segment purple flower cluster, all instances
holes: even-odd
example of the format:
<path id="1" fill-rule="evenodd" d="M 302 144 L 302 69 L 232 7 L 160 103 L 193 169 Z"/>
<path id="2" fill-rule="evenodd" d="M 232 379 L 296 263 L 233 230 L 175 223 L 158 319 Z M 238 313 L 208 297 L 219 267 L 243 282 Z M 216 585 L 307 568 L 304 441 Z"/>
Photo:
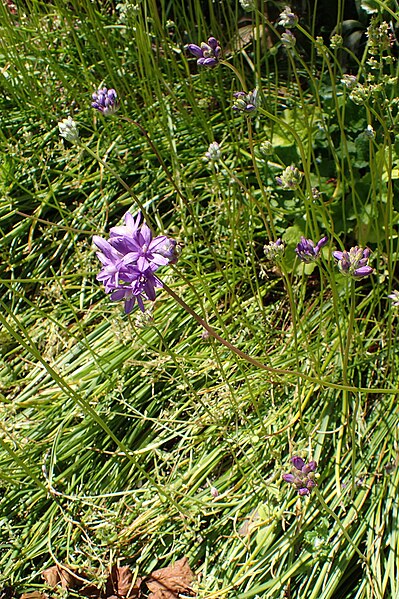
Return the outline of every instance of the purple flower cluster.
<path id="1" fill-rule="evenodd" d="M 247 93 L 243 91 L 235 92 L 233 95 L 236 100 L 232 107 L 233 110 L 237 112 L 248 113 L 246 114 L 256 112 L 259 103 L 258 94 L 258 90 L 254 89 L 253 91 Z"/>
<path id="2" fill-rule="evenodd" d="M 200 46 L 193 44 L 189 44 L 185 47 L 197 58 L 197 64 L 201 66 L 208 67 L 213 67 L 217 66 L 221 57 L 221 51 L 220 42 L 213 37 L 210 37 L 207 42 L 202 42 Z"/>
<path id="3" fill-rule="evenodd" d="M 300 242 L 296 245 L 295 251 L 299 259 L 303 262 L 308 264 L 318 259 L 320 252 L 321 248 L 328 242 L 328 237 L 322 237 L 316 245 L 311 239 L 307 239 L 302 236 Z"/>
<path id="4" fill-rule="evenodd" d="M 291 460 L 293 467 L 290 473 L 286 473 L 282 475 L 284 481 L 293 485 L 296 489 L 299 495 L 302 496 L 309 495 L 312 488 L 318 485 L 315 480 L 317 464 L 314 460 L 307 463 L 300 457 L 294 456 Z"/>
<path id="5" fill-rule="evenodd" d="M 143 299 L 155 300 L 155 288 L 162 287 L 162 283 L 154 274 L 159 267 L 177 261 L 177 246 L 175 241 L 165 236 L 158 236 L 154 238 L 150 229 L 145 223 L 140 224 L 141 218 L 141 211 L 134 220 L 132 213 L 128 212 L 125 215 L 125 225 L 111 228 L 109 241 L 99 236 L 93 236 L 93 241 L 100 251 L 96 254 L 102 264 L 102 268 L 96 279 L 104 283 L 105 293 L 111 293 L 111 300 L 117 301 L 125 300 L 124 308 L 127 314 L 131 312 L 136 302 L 141 310 L 145 311 Z"/>
<path id="6" fill-rule="evenodd" d="M 113 114 L 117 111 L 119 107 L 119 103 L 117 99 L 117 95 L 115 89 L 108 89 L 104 87 L 92 94 L 92 100 L 91 106 L 97 110 L 103 113 L 104 117 Z"/>
<path id="7" fill-rule="evenodd" d="M 356 246 L 347 251 L 334 251 L 333 255 L 337 262 L 338 268 L 343 275 L 353 277 L 357 279 L 369 276 L 373 272 L 373 268 L 367 264 L 372 250 L 368 248 L 363 249 L 363 248 Z"/>

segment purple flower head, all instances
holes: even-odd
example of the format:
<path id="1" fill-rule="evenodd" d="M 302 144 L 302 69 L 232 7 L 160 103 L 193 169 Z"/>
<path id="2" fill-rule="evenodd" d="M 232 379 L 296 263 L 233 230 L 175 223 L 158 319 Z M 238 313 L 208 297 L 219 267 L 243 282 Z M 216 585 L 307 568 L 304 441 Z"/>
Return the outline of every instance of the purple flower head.
<path id="1" fill-rule="evenodd" d="M 197 58 L 197 64 L 202 66 L 209 67 L 213 67 L 217 66 L 221 57 L 221 50 L 220 43 L 214 37 L 210 37 L 207 43 L 202 41 L 201 46 L 194 44 L 189 44 L 185 47 Z"/>
<path id="2" fill-rule="evenodd" d="M 316 474 L 317 463 L 313 460 L 306 463 L 300 456 L 294 456 L 291 460 L 293 467 L 290 473 L 284 473 L 282 477 L 284 481 L 294 486 L 300 496 L 309 495 L 311 489 L 318 485 L 315 480 Z"/>
<path id="3" fill-rule="evenodd" d="M 354 246 L 349 251 L 334 251 L 333 255 L 337 262 L 338 267 L 341 273 L 345 276 L 351 277 L 358 279 L 369 276 L 373 272 L 373 268 L 367 264 L 371 253 L 371 249 L 367 248 L 364 249 L 358 246 Z"/>
<path id="4" fill-rule="evenodd" d="M 106 293 L 111 293 L 111 299 L 115 301 L 125 300 L 125 313 L 130 313 L 136 302 L 141 310 L 144 311 L 143 299 L 155 300 L 155 287 L 162 287 L 162 282 L 153 274 L 159 267 L 171 263 L 176 263 L 179 254 L 177 244 L 174 240 L 162 235 L 154 238 L 150 229 L 145 223 L 141 223 L 141 213 L 139 212 L 135 219 L 129 211 L 124 217 L 125 225 L 113 227 L 110 232 L 110 237 L 108 241 L 98 236 L 93 237 L 94 244 L 101 250 L 96 254 L 104 266 L 96 278 L 104 284 Z"/>
<path id="5" fill-rule="evenodd" d="M 302 262 L 306 263 L 310 263 L 318 259 L 320 252 L 321 248 L 328 242 L 328 238 L 326 236 L 320 239 L 316 245 L 311 239 L 307 239 L 302 236 L 300 241 L 297 245 L 295 251 L 298 257 Z"/>
<path id="6" fill-rule="evenodd" d="M 104 284 L 106 293 L 108 293 L 118 287 L 119 283 L 120 273 L 127 275 L 126 274 L 124 265 L 122 261 L 123 256 L 116 249 L 112 247 L 108 241 L 98 236 L 93 236 L 93 241 L 95 244 L 101 251 L 96 254 L 103 266 L 100 272 L 97 276 L 97 280 L 101 281 Z"/>
<path id="7" fill-rule="evenodd" d="M 259 90 L 255 89 L 249 93 L 243 92 L 245 91 L 235 92 L 233 95 L 236 100 L 235 101 L 232 107 L 233 110 L 239 112 L 250 114 L 256 112 L 259 104 L 258 91 Z"/>
<path id="8" fill-rule="evenodd" d="M 108 89 L 104 87 L 92 94 L 92 100 L 91 106 L 95 109 L 103 113 L 104 117 L 113 114 L 117 111 L 119 107 L 119 103 L 117 99 L 117 95 L 115 89 Z"/>
<path id="9" fill-rule="evenodd" d="M 132 310 L 136 301 L 141 311 L 145 313 L 145 308 L 143 299 L 148 299 L 154 302 L 156 297 L 155 288 L 158 287 L 162 287 L 162 283 L 154 274 L 154 267 L 149 267 L 144 273 L 136 267 L 132 267 L 130 274 L 131 282 L 125 285 L 120 285 L 116 290 L 112 292 L 110 298 L 114 301 L 125 300 L 124 309 L 126 314 L 129 314 Z"/>
<path id="10" fill-rule="evenodd" d="M 399 305 L 399 292 L 396 290 L 395 289 L 392 293 L 387 296 L 388 298 L 392 300 L 392 306 L 398 307 Z"/>

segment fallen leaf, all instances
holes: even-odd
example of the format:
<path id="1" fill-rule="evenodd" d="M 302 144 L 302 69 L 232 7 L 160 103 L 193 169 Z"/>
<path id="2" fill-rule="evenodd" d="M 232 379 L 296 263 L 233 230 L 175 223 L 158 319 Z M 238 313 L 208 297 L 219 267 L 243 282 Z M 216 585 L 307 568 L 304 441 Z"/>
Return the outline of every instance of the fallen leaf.
<path id="1" fill-rule="evenodd" d="M 20 599 L 48 599 L 48 596 L 44 593 L 39 592 L 41 591 L 33 591 L 31 592 L 23 593 L 20 597 Z"/>
<path id="2" fill-rule="evenodd" d="M 52 587 L 56 587 L 60 583 L 63 589 L 77 589 L 79 590 L 83 587 L 87 586 L 83 574 L 75 570 L 69 566 L 57 564 L 43 571 L 41 575 L 47 584 Z"/>
<path id="3" fill-rule="evenodd" d="M 110 599 L 115 596 L 117 597 L 124 597 L 128 598 L 140 596 L 140 591 L 141 579 L 137 578 L 133 585 L 133 574 L 129 566 L 118 566 L 114 565 L 112 568 L 106 584 L 106 593 L 107 599 Z"/>
<path id="4" fill-rule="evenodd" d="M 174 566 L 169 566 L 155 571 L 144 581 L 151 592 L 148 599 L 178 599 L 180 593 L 194 595 L 191 586 L 194 576 L 192 571 L 189 565 L 187 556 L 175 562 Z"/>
<path id="5" fill-rule="evenodd" d="M 88 598 L 89 599 L 99 599 L 102 597 L 102 593 L 100 589 L 93 584 L 87 584 L 89 585 L 83 587 L 79 589 L 79 595 L 81 595 Z"/>

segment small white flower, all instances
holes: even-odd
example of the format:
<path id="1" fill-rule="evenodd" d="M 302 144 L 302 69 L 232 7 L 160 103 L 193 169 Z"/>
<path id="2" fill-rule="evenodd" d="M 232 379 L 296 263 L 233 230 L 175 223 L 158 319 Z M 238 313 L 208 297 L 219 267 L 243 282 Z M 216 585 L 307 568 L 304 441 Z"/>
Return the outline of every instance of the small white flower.
<path id="1" fill-rule="evenodd" d="M 365 134 L 368 138 L 373 139 L 375 138 L 375 132 L 372 126 L 369 124 L 365 130 Z"/>
<path id="2" fill-rule="evenodd" d="M 60 136 L 64 138 L 68 141 L 72 143 L 79 143 L 79 133 L 77 125 L 75 121 L 69 116 L 67 119 L 64 119 L 60 122 L 58 124 Z"/>
<path id="3" fill-rule="evenodd" d="M 204 156 L 204 161 L 214 164 L 219 162 L 221 159 L 221 153 L 219 144 L 216 142 L 212 142 L 209 146 L 207 151 Z"/>
<path id="4" fill-rule="evenodd" d="M 280 25 L 287 28 L 295 28 L 298 22 L 298 17 L 292 12 L 290 7 L 286 6 L 284 10 L 280 13 L 279 18 L 278 25 Z"/>
<path id="5" fill-rule="evenodd" d="M 256 8 L 256 4 L 254 0 L 239 0 L 240 4 L 244 11 L 248 11 L 255 10 Z"/>

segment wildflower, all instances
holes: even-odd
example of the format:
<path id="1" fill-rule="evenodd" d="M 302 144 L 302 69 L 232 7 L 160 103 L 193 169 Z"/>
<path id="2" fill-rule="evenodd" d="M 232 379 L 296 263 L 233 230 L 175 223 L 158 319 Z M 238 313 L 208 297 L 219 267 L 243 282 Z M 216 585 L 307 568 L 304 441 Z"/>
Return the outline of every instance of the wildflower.
<path id="1" fill-rule="evenodd" d="M 373 55 L 377 55 L 381 54 L 381 52 L 389 50 L 389 49 L 393 42 L 393 37 L 389 30 L 389 24 L 385 21 L 379 24 L 377 18 L 373 17 L 369 26 L 366 32 L 366 35 L 368 39 L 368 52 Z"/>
<path id="2" fill-rule="evenodd" d="M 252 113 L 256 112 L 259 102 L 258 95 L 258 91 L 259 90 L 255 89 L 249 93 L 242 91 L 233 93 L 233 95 L 236 99 L 232 107 L 232 109 L 239 112 L 248 113 Z"/>
<path id="3" fill-rule="evenodd" d="M 244 11 L 248 12 L 256 9 L 256 1 L 254 0 L 239 0 L 240 4 Z"/>
<path id="4" fill-rule="evenodd" d="M 143 272 L 147 270 L 153 263 L 158 267 L 169 263 L 170 259 L 162 249 L 167 239 L 165 236 L 159 236 L 153 239 L 151 229 L 144 223 L 133 237 L 113 237 L 111 241 L 114 247 L 123 254 L 123 263 L 126 265 L 133 264 L 137 264 L 139 270 Z"/>
<path id="5" fill-rule="evenodd" d="M 293 165 L 287 167 L 279 177 L 276 177 L 276 181 L 278 185 L 284 189 L 294 190 L 298 188 L 301 182 L 302 176 L 299 170 Z"/>
<path id="6" fill-rule="evenodd" d="M 334 258 L 338 261 L 337 264 L 340 271 L 343 275 L 352 277 L 358 279 L 368 276 L 373 273 L 373 268 L 367 264 L 371 253 L 371 250 L 367 248 L 363 249 L 360 247 L 356 246 L 347 251 L 334 251 L 333 254 Z"/>
<path id="7" fill-rule="evenodd" d="M 155 287 L 162 287 L 162 283 L 153 273 L 156 268 L 154 265 L 150 265 L 150 267 L 143 272 L 137 266 L 133 266 L 128 277 L 132 279 L 129 283 L 125 282 L 112 292 L 110 296 L 111 300 L 116 301 L 125 300 L 124 309 L 126 314 L 129 314 L 132 310 L 136 301 L 141 311 L 145 313 L 145 307 L 143 301 L 146 298 L 154 302 L 156 297 L 155 291 Z"/>
<path id="8" fill-rule="evenodd" d="M 371 86 L 368 87 L 358 83 L 351 91 L 349 96 L 352 101 L 357 105 L 363 105 L 369 98 L 370 93 L 372 90 Z"/>
<path id="9" fill-rule="evenodd" d="M 207 151 L 204 156 L 203 160 L 206 161 L 211 164 L 215 164 L 219 162 L 221 159 L 221 153 L 219 144 L 216 142 L 212 142 L 209 146 Z"/>
<path id="10" fill-rule="evenodd" d="M 388 298 L 392 300 L 392 306 L 398 307 L 399 305 L 399 291 L 395 290 L 390 294 L 389 293 Z"/>
<path id="11" fill-rule="evenodd" d="M 316 187 L 312 187 L 311 192 L 311 196 L 313 200 L 316 200 L 320 199 L 321 195 L 321 194 L 320 190 Z"/>
<path id="12" fill-rule="evenodd" d="M 202 41 L 201 46 L 194 44 L 188 44 L 187 48 L 197 59 L 197 64 L 202 66 L 209 67 L 215 67 L 219 62 L 221 55 L 221 51 L 220 42 L 215 39 L 214 37 L 210 37 L 207 43 L 203 42 Z"/>
<path id="13" fill-rule="evenodd" d="M 318 259 L 320 252 L 321 248 L 328 242 L 328 237 L 322 237 L 316 245 L 311 239 L 307 239 L 302 236 L 300 242 L 296 245 L 295 251 L 298 257 L 302 262 L 306 263 L 310 263 Z"/>
<path id="14" fill-rule="evenodd" d="M 111 300 L 117 301 L 124 300 L 126 313 L 130 313 L 136 302 L 140 309 L 145 312 L 143 299 L 155 300 L 155 289 L 162 286 L 161 281 L 154 274 L 160 266 L 175 263 L 178 257 L 177 244 L 174 240 L 162 235 L 154 238 L 150 229 L 145 223 L 141 223 L 141 215 L 140 211 L 135 219 L 129 211 L 125 216 L 125 225 L 111 228 L 109 241 L 98 236 L 93 236 L 93 241 L 100 251 L 96 254 L 102 264 L 102 268 L 96 279 L 104 283 L 105 293 L 111 293 Z"/>
<path id="15" fill-rule="evenodd" d="M 263 157 L 267 157 L 273 155 L 274 151 L 273 145 L 269 140 L 265 140 L 267 141 L 264 141 L 258 146 L 259 152 Z"/>
<path id="16" fill-rule="evenodd" d="M 341 48 L 343 45 L 343 38 L 342 36 L 338 34 L 334 34 L 331 38 L 330 41 L 330 45 L 332 49 L 334 49 Z"/>
<path id="17" fill-rule="evenodd" d="M 119 103 L 117 99 L 117 95 L 115 89 L 108 89 L 104 87 L 92 94 L 92 101 L 91 106 L 95 109 L 99 111 L 105 116 L 113 114 L 117 111 L 119 107 Z"/>
<path id="18" fill-rule="evenodd" d="M 344 74 L 340 81 L 346 88 L 350 90 L 354 89 L 357 85 L 357 80 L 356 76 L 347 74 Z"/>
<path id="19" fill-rule="evenodd" d="M 375 137 L 375 132 L 372 126 L 372 125 L 368 124 L 364 132 L 365 136 L 370 139 L 374 139 Z"/>
<path id="20" fill-rule="evenodd" d="M 290 7 L 286 6 L 284 10 L 280 13 L 279 18 L 278 25 L 280 25 L 287 28 L 295 28 L 298 22 L 298 17 L 292 12 Z"/>
<path id="21" fill-rule="evenodd" d="M 276 262 L 280 261 L 283 255 L 285 250 L 285 245 L 279 237 L 275 242 L 273 241 L 269 242 L 268 244 L 264 245 L 264 251 L 266 259 L 271 262 Z"/>
<path id="22" fill-rule="evenodd" d="M 79 133 L 77 125 L 75 121 L 69 116 L 65 119 L 58 123 L 60 136 L 64 138 L 68 141 L 72 143 L 79 143 Z"/>
<path id="23" fill-rule="evenodd" d="M 287 29 L 281 36 L 281 41 L 282 45 L 286 48 L 292 48 L 295 46 L 296 42 L 296 38 L 294 34 L 289 30 Z"/>
<path id="24" fill-rule="evenodd" d="M 294 485 L 297 491 L 300 496 L 310 495 L 311 489 L 318 485 L 315 480 L 317 464 L 314 460 L 307 463 L 301 458 L 295 455 L 291 460 L 293 467 L 290 473 L 284 473 L 282 477 L 284 481 Z"/>
<path id="25" fill-rule="evenodd" d="M 114 290 L 118 287 L 120 279 L 128 280 L 130 276 L 127 268 L 122 261 L 123 255 L 114 248 L 107 240 L 95 235 L 93 238 L 94 243 L 101 251 L 96 254 L 103 266 L 103 267 L 96 279 L 103 283 L 105 287 L 105 292 L 108 293 Z"/>

